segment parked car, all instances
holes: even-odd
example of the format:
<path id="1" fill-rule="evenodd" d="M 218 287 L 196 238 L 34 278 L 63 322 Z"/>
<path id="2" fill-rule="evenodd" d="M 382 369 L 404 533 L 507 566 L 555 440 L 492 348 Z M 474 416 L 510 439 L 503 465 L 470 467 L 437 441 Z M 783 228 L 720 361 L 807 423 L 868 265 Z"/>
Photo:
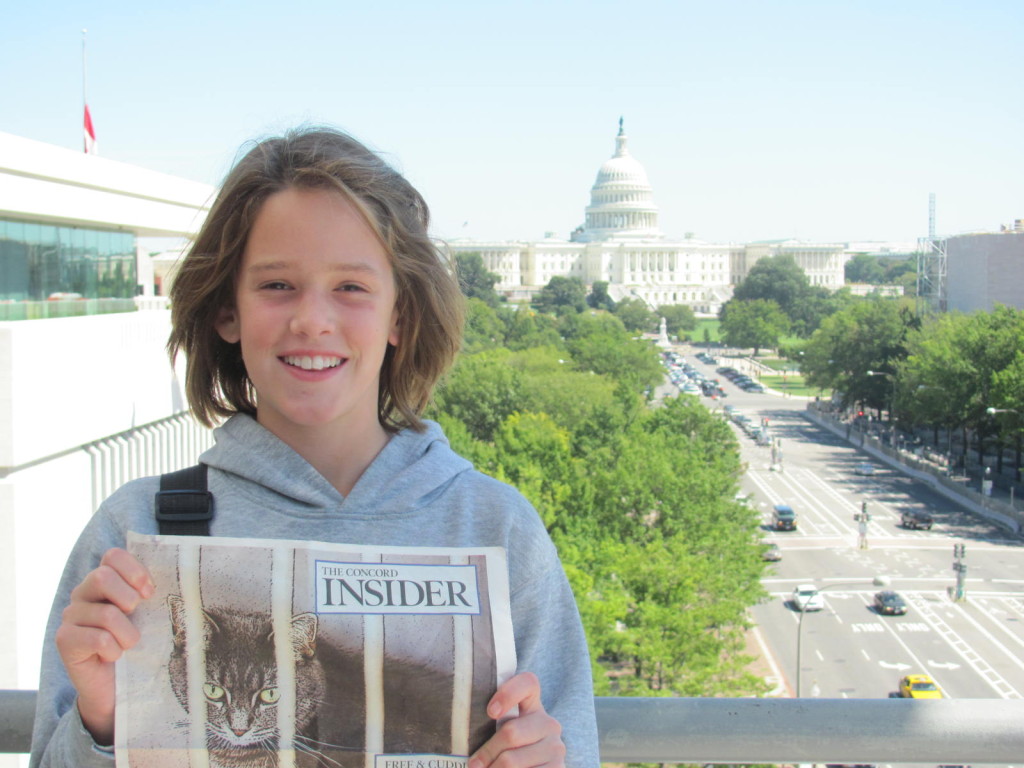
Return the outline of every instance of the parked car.
<path id="1" fill-rule="evenodd" d="M 944 698 L 941 690 L 930 676 L 922 674 L 915 674 L 902 677 L 899 682 L 899 697 L 921 699 L 939 699 Z"/>
<path id="2" fill-rule="evenodd" d="M 932 516 L 925 512 L 918 510 L 904 511 L 901 515 L 901 524 L 904 528 L 911 529 L 919 529 L 930 530 L 934 522 Z"/>
<path id="3" fill-rule="evenodd" d="M 776 542 L 770 542 L 762 554 L 762 560 L 770 562 L 777 562 L 782 560 L 782 551 Z"/>
<path id="4" fill-rule="evenodd" d="M 776 530 L 796 530 L 796 514 L 792 507 L 786 504 L 776 504 L 773 509 L 773 528 Z"/>
<path id="5" fill-rule="evenodd" d="M 875 467 L 871 464 L 866 462 L 857 465 L 854 470 L 854 474 L 862 476 L 873 476 L 875 473 Z"/>
<path id="6" fill-rule="evenodd" d="M 906 603 L 903 599 L 897 592 L 890 590 L 884 590 L 874 594 L 873 604 L 877 613 L 885 615 L 902 615 L 907 613 L 908 607 Z"/>
<path id="7" fill-rule="evenodd" d="M 817 588 L 812 584 L 803 584 L 794 588 L 791 598 L 792 605 L 795 609 L 803 612 L 823 610 L 825 606 L 823 598 Z"/>

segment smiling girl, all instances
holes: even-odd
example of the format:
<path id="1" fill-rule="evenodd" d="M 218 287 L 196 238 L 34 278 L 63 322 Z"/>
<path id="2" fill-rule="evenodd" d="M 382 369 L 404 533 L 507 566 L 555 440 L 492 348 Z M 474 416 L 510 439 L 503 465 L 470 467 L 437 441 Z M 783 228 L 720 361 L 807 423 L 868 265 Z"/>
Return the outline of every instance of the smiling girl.
<path id="1" fill-rule="evenodd" d="M 471 758 L 470 768 L 528 768 L 532 766 L 596 766 L 598 762 L 589 657 L 575 603 L 552 543 L 535 511 L 516 490 L 480 473 L 452 451 L 439 426 L 420 417 L 439 378 L 453 361 L 461 339 L 463 302 L 454 273 L 428 236 L 429 211 L 420 194 L 397 172 L 357 141 L 333 129 L 301 130 L 255 144 L 229 174 L 173 285 L 170 355 L 185 354 L 187 397 L 197 419 L 215 429 L 216 445 L 201 456 L 216 504 L 210 535 L 408 546 L 501 546 L 507 551 L 518 673 L 500 687 L 487 707 L 492 719 L 509 718 Z M 109 766 L 113 764 L 114 662 L 139 639 L 128 615 L 155 591 L 147 570 L 122 549 L 128 530 L 156 534 L 153 503 L 158 477 L 130 482 L 105 501 L 82 534 L 65 569 L 48 626 L 31 760 L 33 766 Z"/>

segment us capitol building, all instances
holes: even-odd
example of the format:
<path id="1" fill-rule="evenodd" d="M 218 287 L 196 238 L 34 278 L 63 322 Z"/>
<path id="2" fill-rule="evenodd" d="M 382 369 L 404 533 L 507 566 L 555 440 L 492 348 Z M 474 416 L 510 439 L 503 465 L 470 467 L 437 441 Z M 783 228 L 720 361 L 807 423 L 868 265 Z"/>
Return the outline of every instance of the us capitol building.
<path id="1" fill-rule="evenodd" d="M 620 118 L 614 155 L 599 168 L 582 224 L 565 240 L 549 236 L 538 242 L 453 240 L 448 245 L 453 254 L 479 252 L 487 269 L 500 277 L 494 289 L 514 300 L 528 298 L 556 276 L 576 277 L 589 286 L 596 281 L 607 281 L 612 299 L 639 298 L 652 307 L 669 304 L 686 304 L 699 314 L 716 314 L 758 258 L 781 254 L 791 254 L 813 284 L 836 290 L 844 285 L 844 264 L 849 255 L 846 243 L 808 243 L 792 240 L 758 242 L 743 245 L 711 243 L 693 238 L 673 241 L 658 229 L 658 210 L 645 168 L 629 153 L 628 140 Z"/>

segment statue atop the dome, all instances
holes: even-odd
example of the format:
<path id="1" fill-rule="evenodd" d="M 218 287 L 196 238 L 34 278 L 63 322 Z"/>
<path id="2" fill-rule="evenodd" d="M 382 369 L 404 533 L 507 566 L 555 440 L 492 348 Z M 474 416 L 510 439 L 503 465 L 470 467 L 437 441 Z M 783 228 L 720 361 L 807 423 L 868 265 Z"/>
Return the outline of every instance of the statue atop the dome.
<path id="1" fill-rule="evenodd" d="M 624 131 L 624 120 L 623 116 L 620 116 L 619 123 L 619 135 L 623 135 Z"/>

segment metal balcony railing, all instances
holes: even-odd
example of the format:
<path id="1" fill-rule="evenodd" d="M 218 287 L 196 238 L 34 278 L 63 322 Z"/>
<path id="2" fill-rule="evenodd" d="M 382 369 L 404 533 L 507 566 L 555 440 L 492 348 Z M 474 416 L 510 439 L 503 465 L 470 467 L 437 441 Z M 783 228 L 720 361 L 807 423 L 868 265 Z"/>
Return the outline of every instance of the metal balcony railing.
<path id="1" fill-rule="evenodd" d="M 1011 764 L 1024 762 L 1024 701 L 957 699 L 919 701 L 900 699 L 816 699 L 596 698 L 602 762 L 636 762 L 742 764 L 854 763 L 931 763 L 937 765 Z M 0 753 L 22 753 L 29 749 L 36 694 L 32 691 L 0 690 Z"/>

